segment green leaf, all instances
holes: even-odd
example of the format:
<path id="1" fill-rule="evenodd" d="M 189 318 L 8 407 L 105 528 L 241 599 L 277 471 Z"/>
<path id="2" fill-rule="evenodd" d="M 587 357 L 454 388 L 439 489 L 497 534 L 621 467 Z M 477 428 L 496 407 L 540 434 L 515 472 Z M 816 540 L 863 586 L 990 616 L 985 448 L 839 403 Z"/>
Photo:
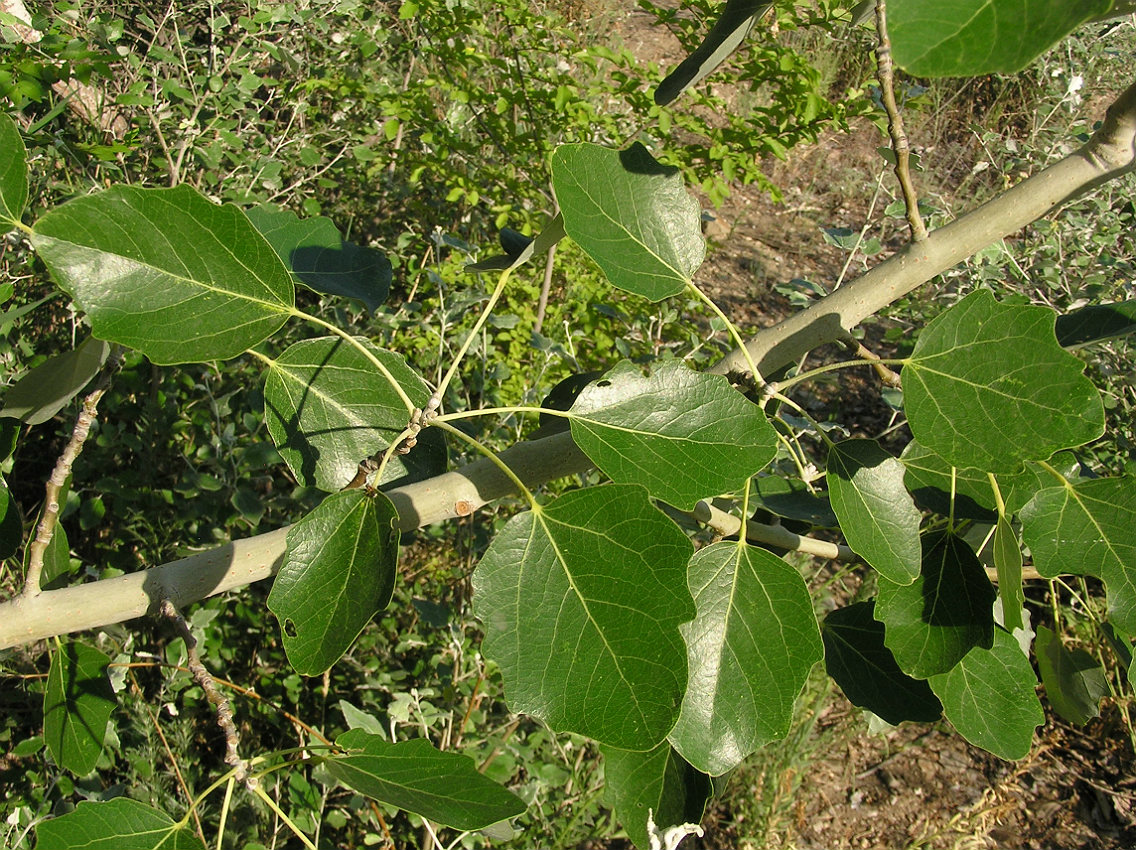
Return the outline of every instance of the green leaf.
<path id="1" fill-rule="evenodd" d="M 1024 593 L 1022 582 L 1022 555 L 1017 536 L 1008 517 L 1004 515 L 998 518 L 993 543 L 993 557 L 998 578 L 998 592 L 1002 601 L 1003 623 L 1006 629 L 1011 632 L 1024 627 L 1023 617 Z"/>
<path id="2" fill-rule="evenodd" d="M 821 632 L 824 646 L 826 670 L 852 704 L 870 711 L 894 726 L 904 721 L 932 722 L 942 714 L 942 705 L 925 680 L 915 679 L 903 672 L 884 642 L 885 626 L 874 618 L 875 601 L 857 603 L 831 611 L 825 618 Z"/>
<path id="3" fill-rule="evenodd" d="M 301 219 L 293 212 L 268 205 L 245 210 L 250 220 L 300 282 L 317 292 L 355 299 L 363 303 L 369 312 L 375 312 L 388 298 L 392 277 L 392 264 L 381 251 L 344 241 L 331 219 L 321 217 Z"/>
<path id="4" fill-rule="evenodd" d="M 1136 633 L 1136 479 L 1126 477 L 1081 481 L 1076 484 L 1040 490 L 1021 512 L 1023 539 L 1032 554 L 1035 567 L 1041 575 L 1050 579 L 1063 573 L 1096 576 L 1104 582 L 1109 600 L 1109 615 L 1119 629 L 1130 634 Z"/>
<path id="5" fill-rule="evenodd" d="M 914 76 L 973 76 L 998 73 L 1013 73 L 1026 67 L 1032 60 L 1086 21 L 1108 11 L 1112 0 L 940 0 L 930 3 L 925 0 L 890 0 L 887 10 L 888 28 L 896 63 Z"/>
<path id="6" fill-rule="evenodd" d="M 1054 312 L 1047 307 L 999 305 L 988 291 L 979 289 L 927 324 L 903 370 L 905 406 L 913 435 L 922 445 L 958 468 L 972 467 L 991 472 L 1016 472 L 1024 461 L 1045 460 L 1059 449 L 1079 446 L 1102 435 L 1105 417 L 1099 393 L 1082 372 L 1084 363 L 1058 346 L 1054 332 Z"/>
<path id="7" fill-rule="evenodd" d="M 283 459 L 301 482 L 329 492 L 339 491 L 356 476 L 359 462 L 383 450 L 406 428 L 410 415 L 395 389 L 360 350 L 338 337 L 323 337 L 296 342 L 271 363 L 265 383 L 265 415 L 267 428 Z M 392 458 L 381 483 L 405 483 L 412 473 L 418 478 L 445 471 L 445 444 L 441 432 L 426 430 L 420 435 L 418 446 L 408 455 Z M 431 390 L 401 356 L 359 339 L 366 350 L 384 365 L 418 408 L 426 405 Z"/>
<path id="8" fill-rule="evenodd" d="M 872 440 L 847 440 L 833 446 L 829 454 L 827 479 L 831 503 L 847 541 L 852 550 L 887 579 L 898 584 L 909 584 L 919 575 L 921 551 L 919 532 L 922 516 L 904 485 L 904 466 Z"/>
<path id="9" fill-rule="evenodd" d="M 4 479 L 0 475 L 0 559 L 5 559 L 13 556 L 19 548 L 23 539 L 23 526 L 21 514 L 18 504 L 12 497 Z"/>
<path id="10" fill-rule="evenodd" d="M 1100 713 L 1100 700 L 1109 690 L 1104 670 L 1093 655 L 1082 649 L 1069 650 L 1052 630 L 1044 626 L 1038 626 L 1035 646 L 1040 674 L 1050 704 L 1058 715 L 1075 725 L 1082 726 Z"/>
<path id="11" fill-rule="evenodd" d="M 686 683 L 686 654 L 678 626 L 695 615 L 686 584 L 686 570 L 693 548 L 686 536 L 651 504 L 643 487 L 614 484 L 566 493 L 550 504 L 513 517 L 496 536 L 473 575 L 475 613 L 485 625 L 484 654 L 501 666 L 509 707 L 544 720 L 556 731 L 573 731 L 620 749 L 647 751 L 659 744 L 675 724 Z"/>
<path id="12" fill-rule="evenodd" d="M 529 240 L 506 228 L 501 231 L 501 243 L 507 253 L 465 266 L 471 271 L 481 272 L 514 269 L 522 265 L 534 256 L 546 255 L 549 249 L 566 236 L 562 214 L 557 214 L 536 238 Z"/>
<path id="13" fill-rule="evenodd" d="M 460 830 L 476 830 L 523 813 L 526 805 L 520 798 L 478 772 L 472 760 L 460 754 L 439 751 L 423 738 L 390 744 L 380 736 L 353 728 L 336 738 L 336 745 L 348 751 L 344 754 L 325 757 L 323 763 L 329 774 L 348 787 L 368 797 L 420 815 L 434 822 Z"/>
<path id="14" fill-rule="evenodd" d="M 240 210 L 231 205 L 215 205 L 188 185 L 163 190 L 117 186 L 100 193 L 76 198 L 42 216 L 36 224 L 32 243 L 61 287 L 86 311 L 96 337 L 138 349 L 158 365 L 233 358 L 278 330 L 294 310 L 294 288 L 289 273 L 269 245 Z"/>
<path id="15" fill-rule="evenodd" d="M 31 426 L 48 421 L 79 393 L 100 370 L 111 350 L 108 344 L 94 337 L 89 337 L 76 348 L 63 354 L 53 356 L 21 377 L 19 381 L 6 392 L 0 415 L 15 418 Z"/>
<path id="16" fill-rule="evenodd" d="M 993 638 L 994 624 L 992 608 L 996 593 L 976 555 L 964 540 L 944 531 L 927 534 L 923 540 L 922 568 L 919 577 L 908 586 L 901 586 L 881 577 L 875 615 L 885 626 L 885 644 L 892 651 L 900 668 L 912 677 L 923 678 L 950 670 L 975 646 L 989 647 Z"/>
<path id="17" fill-rule="evenodd" d="M 63 586 L 72 570 L 68 538 L 63 523 L 58 523 L 55 527 L 50 540 L 43 554 L 43 567 L 40 579 L 41 586 L 44 590 Z M 25 547 L 24 558 L 25 575 L 30 559 L 30 547 Z"/>
<path id="18" fill-rule="evenodd" d="M 659 164 L 639 142 L 622 152 L 585 142 L 557 147 L 552 156 L 552 180 L 567 234 L 598 264 L 613 285 L 656 302 L 685 290 L 704 258 L 705 243 L 701 233 L 701 214 L 698 203 L 685 191 L 678 169 Z"/>
<path id="19" fill-rule="evenodd" d="M 687 645 L 688 683 L 679 718 L 668 739 L 678 752 L 699 771 L 716 776 L 730 771 L 763 744 L 785 737 L 790 727 L 794 703 L 813 665 L 824 656 L 810 594 L 799 571 L 768 551 L 741 543 L 722 542 L 700 549 L 690 561 L 687 580 L 697 608 L 696 619 L 680 628 Z"/>
<path id="20" fill-rule="evenodd" d="M 811 492 L 802 481 L 775 475 L 759 475 L 752 480 L 756 498 L 755 503 L 773 515 L 787 519 L 795 520 L 824 528 L 836 528 L 840 524 L 832 510 L 827 492 Z"/>
<path id="21" fill-rule="evenodd" d="M 665 741 L 651 751 L 635 752 L 603 747 L 605 788 L 604 797 L 606 804 L 612 808 L 636 847 L 645 850 L 651 846 L 647 826 L 649 816 L 660 830 L 685 823 L 699 823 L 712 793 L 712 786 L 708 776 L 690 765 Z"/>
<path id="22" fill-rule="evenodd" d="M 749 477 L 768 464 L 776 454 L 776 434 L 761 409 L 730 387 L 725 377 L 692 371 L 679 361 L 659 361 L 648 378 L 630 361 L 622 361 L 602 378 L 584 387 L 571 409 L 571 428 L 574 441 L 608 476 L 619 483 L 642 483 L 654 497 L 685 510 L 691 510 L 700 499 L 740 489 Z"/>
<path id="23" fill-rule="evenodd" d="M 68 642 L 52 656 L 44 699 L 44 738 L 53 757 L 60 766 L 79 776 L 84 776 L 93 770 L 102 750 L 108 721 L 116 703 L 108 675 L 110 659 L 97 649 L 80 643 Z"/>
<path id="24" fill-rule="evenodd" d="M 193 831 L 191 821 L 176 822 L 163 812 L 128 797 L 118 797 L 105 802 L 81 801 L 73 812 L 39 823 L 36 828 L 36 850 L 204 850 L 204 846 Z"/>
<path id="25" fill-rule="evenodd" d="M 945 716 L 967 741 L 1007 760 L 1022 759 L 1031 749 L 1034 731 L 1046 719 L 1036 692 L 1037 680 L 1029 661 L 1016 640 L 1005 630 L 997 628 L 991 648 L 974 647 L 952 670 L 930 677 L 929 684 L 942 702 Z"/>
<path id="26" fill-rule="evenodd" d="M 370 495 L 359 489 L 329 495 L 319 506 L 290 528 L 286 540 L 286 552 L 266 604 L 280 621 L 284 646 L 290 663 L 300 674 L 312 676 L 324 673 L 343 655 L 375 614 L 385 608 L 391 599 L 395 580 L 399 537 L 397 510 L 382 493 Z"/>
<path id="27" fill-rule="evenodd" d="M 1133 334 L 1136 330 L 1136 299 L 1122 302 L 1086 306 L 1072 312 L 1057 316 L 1055 330 L 1059 343 L 1065 348 L 1074 348 L 1121 336 Z"/>
<path id="28" fill-rule="evenodd" d="M 25 145 L 15 123 L 6 113 L 0 113 L 0 220 L 14 226 L 20 222 L 28 197 L 28 187 Z"/>

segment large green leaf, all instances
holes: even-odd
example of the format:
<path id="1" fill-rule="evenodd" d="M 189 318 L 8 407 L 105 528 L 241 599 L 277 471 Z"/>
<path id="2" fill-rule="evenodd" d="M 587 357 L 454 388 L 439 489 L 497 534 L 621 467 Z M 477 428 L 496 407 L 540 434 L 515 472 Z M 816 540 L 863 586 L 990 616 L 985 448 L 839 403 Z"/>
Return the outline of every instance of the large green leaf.
<path id="1" fill-rule="evenodd" d="M 270 363 L 265 385 L 265 414 L 267 427 L 282 457 L 300 481 L 330 492 L 340 490 L 356 476 L 359 462 L 388 447 L 409 422 L 409 413 L 396 391 L 363 352 L 338 337 L 323 337 L 296 342 Z M 412 453 L 392 459 L 382 483 L 400 480 L 413 473 L 419 478 L 445 471 L 445 445 L 440 432 L 425 430 Z M 360 343 L 389 371 L 417 407 L 424 407 L 430 395 L 430 389 L 399 355 L 360 339 Z"/>
<path id="2" fill-rule="evenodd" d="M 475 613 L 485 625 L 484 653 L 502 668 L 508 702 L 513 711 L 533 714 L 558 731 L 574 731 L 616 748 L 643 751 L 655 748 L 675 724 L 686 683 L 686 654 L 678 626 L 695 615 L 686 584 L 686 569 L 693 546 L 679 528 L 652 506 L 644 489 L 635 485 L 610 485 L 569 492 L 548 505 L 514 516 L 495 537 L 473 576 Z"/>
<path id="3" fill-rule="evenodd" d="M 102 750 L 109 718 L 116 704 L 115 696 L 108 675 L 110 659 L 96 648 L 70 641 L 52 656 L 44 699 L 44 739 L 53 757 L 60 766 L 80 776 L 91 773 Z"/>
<path id="4" fill-rule="evenodd" d="M 294 309 L 294 287 L 288 271 L 270 246 L 239 209 L 231 205 L 216 205 L 188 185 L 163 190 L 117 186 L 99 193 L 76 198 L 44 215 L 36 224 L 32 243 L 61 287 L 87 312 L 95 336 L 140 350 L 155 363 L 168 364 L 231 358 L 264 340 L 282 326 Z"/>
<path id="5" fill-rule="evenodd" d="M 989 291 L 979 289 L 927 324 L 903 370 L 904 402 L 913 435 L 921 444 L 957 468 L 973 467 L 987 472 L 1016 472 L 1024 461 L 1045 460 L 1059 449 L 1077 447 L 1102 435 L 1105 415 L 1099 393 L 1082 373 L 1083 363 L 1058 345 L 1054 331 L 1055 314 L 1047 307 L 998 305 Z"/>
<path id="6" fill-rule="evenodd" d="M 1020 759 L 1029 753 L 1035 728 L 1045 722 L 1044 713 L 1036 693 L 1037 680 L 1029 661 L 1015 638 L 1003 629 L 997 628 L 991 648 L 974 647 L 952 670 L 928 678 L 929 684 L 942 702 L 945 716 L 968 741 L 1004 759 Z"/>
<path id="7" fill-rule="evenodd" d="M 6 113 L 0 113 L 0 223 L 5 225 L 2 229 L 6 230 L 20 222 L 28 197 L 28 187 L 25 145 L 14 122 Z"/>
<path id="8" fill-rule="evenodd" d="M 993 609 L 996 593 L 976 555 L 965 541 L 947 532 L 934 532 L 924 536 L 921 574 L 912 584 L 901 586 L 881 577 L 875 615 L 885 626 L 885 645 L 892 651 L 900 668 L 912 677 L 923 678 L 950 670 L 975 646 L 990 647 L 994 630 Z"/>
<path id="9" fill-rule="evenodd" d="M 910 584 L 919 573 L 921 550 L 919 531 L 922 516 L 904 485 L 904 468 L 900 461 L 885 451 L 874 440 L 847 440 L 835 445 L 829 453 L 827 479 L 832 507 L 840 521 L 840 527 L 851 549 L 887 579 L 898 584 Z"/>
<path id="10" fill-rule="evenodd" d="M 613 285 L 655 301 L 683 292 L 704 259 L 705 243 L 701 233 L 701 213 L 698 203 L 685 191 L 678 169 L 659 164 L 639 142 L 622 151 L 586 143 L 563 145 L 554 151 L 551 162 L 553 184 L 567 233 L 599 265 Z"/>
<path id="11" fill-rule="evenodd" d="M 397 527 L 398 515 L 392 503 L 381 493 L 371 495 L 357 489 L 333 494 L 288 530 L 285 556 L 266 603 L 280 621 L 284 645 L 290 664 L 303 675 L 320 675 L 341 657 L 373 616 L 390 602 L 395 580 L 399 535 Z"/>
<path id="12" fill-rule="evenodd" d="M 352 729 L 340 735 L 335 743 L 347 753 L 325 757 L 322 763 L 330 775 L 348 787 L 368 797 L 420 815 L 436 823 L 462 830 L 476 830 L 523 813 L 526 806 L 521 799 L 479 772 L 471 758 L 455 753 L 439 751 L 425 739 L 415 739 L 393 744 L 362 729 Z"/>
<path id="13" fill-rule="evenodd" d="M 111 351 L 108 344 L 94 337 L 88 337 L 78 347 L 62 354 L 52 356 L 26 373 L 4 395 L 4 405 L 0 415 L 13 417 L 29 425 L 41 424 L 48 421 L 82 390 L 99 371 Z"/>
<path id="14" fill-rule="evenodd" d="M 1107 11 L 1112 0 L 921 0 L 889 0 L 887 10 L 888 26 L 895 62 L 912 74 L 918 76 L 973 76 L 996 73 L 1012 73 L 1023 69 L 1031 61 L 1082 23 Z"/>
<path id="15" fill-rule="evenodd" d="M 643 850 L 651 847 L 647 824 L 650 817 L 659 830 L 685 823 L 699 823 L 712 792 L 712 786 L 708 776 L 690 765 L 665 741 L 649 752 L 634 752 L 605 747 L 601 748 L 604 757 L 605 801 L 615 812 L 635 846 Z"/>
<path id="16" fill-rule="evenodd" d="M 1084 649 L 1077 648 L 1070 650 L 1064 646 L 1059 636 L 1046 626 L 1038 626 L 1035 646 L 1039 670 L 1049 703 L 1057 714 L 1069 722 L 1082 726 L 1100 713 L 1100 699 L 1110 691 L 1103 669 L 1095 657 Z"/>
<path id="17" fill-rule="evenodd" d="M 36 828 L 36 850 L 204 850 L 204 846 L 193 830 L 191 822 L 176 822 L 165 813 L 129 797 L 119 797 L 105 802 L 80 802 L 73 812 L 40 823 Z"/>
<path id="18" fill-rule="evenodd" d="M 730 387 L 725 377 L 692 371 L 679 361 L 658 362 L 648 378 L 630 361 L 622 361 L 601 379 L 584 387 L 571 409 L 571 431 L 576 444 L 616 482 L 643 484 L 655 498 L 690 511 L 700 499 L 739 489 L 749 477 L 768 464 L 776 456 L 776 434 L 761 409 Z"/>
<path id="19" fill-rule="evenodd" d="M 808 589 L 797 570 L 768 551 L 737 542 L 722 542 L 700 549 L 690 561 L 687 580 L 698 612 L 694 621 L 680 627 L 687 644 L 688 683 L 679 719 L 669 738 L 676 750 L 699 771 L 716 776 L 730 771 L 762 744 L 782 738 L 789 730 L 795 700 L 813 665 L 824 655 Z"/>
<path id="20" fill-rule="evenodd" d="M 1093 480 L 1041 490 L 1021 511 L 1023 538 L 1033 557 L 1035 567 L 1044 577 L 1054 577 L 1063 573 L 1097 576 L 1104 582 L 1107 590 L 1110 617 L 1121 630 L 1130 634 L 1136 633 L 1136 479 L 1125 477 Z"/>
<path id="21" fill-rule="evenodd" d="M 931 722 L 939 718 L 943 707 L 925 680 L 915 679 L 903 672 L 884 642 L 885 628 L 874 616 L 875 601 L 857 603 L 831 611 L 825 618 L 822 629 L 826 670 L 852 704 L 875 713 L 893 726 L 905 721 Z"/>
<path id="22" fill-rule="evenodd" d="M 388 296 L 392 279 L 392 264 L 381 251 L 345 241 L 331 220 L 323 217 L 301 219 L 292 211 L 266 205 L 246 210 L 249 219 L 271 245 L 284 263 L 301 283 L 318 292 L 352 298 L 362 302 L 371 313 L 377 310 Z"/>

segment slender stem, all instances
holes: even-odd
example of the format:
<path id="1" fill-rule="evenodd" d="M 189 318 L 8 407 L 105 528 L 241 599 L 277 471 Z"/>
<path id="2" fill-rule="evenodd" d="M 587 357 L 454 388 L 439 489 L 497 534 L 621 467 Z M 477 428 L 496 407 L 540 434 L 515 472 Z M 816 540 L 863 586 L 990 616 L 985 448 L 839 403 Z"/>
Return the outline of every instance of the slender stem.
<path id="1" fill-rule="evenodd" d="M 228 814 L 231 806 L 232 794 L 236 783 L 236 779 L 235 775 L 230 775 L 226 787 L 224 799 L 222 804 L 217 832 L 217 850 L 222 850 L 223 846 L 223 837 Z"/>
<path id="2" fill-rule="evenodd" d="M 265 803 L 280 819 L 301 841 L 310 850 L 319 850 L 310 840 L 292 821 L 273 799 L 266 793 L 261 785 L 258 783 L 252 786 L 253 792 L 262 799 Z"/>
<path id="3" fill-rule="evenodd" d="M 870 365 L 904 365 L 909 361 L 905 358 L 895 358 L 893 359 L 881 359 L 869 362 L 864 360 L 841 361 L 824 365 L 776 382 L 770 385 L 774 391 L 782 391 L 797 384 L 826 373 L 846 368 Z"/>
<path id="4" fill-rule="evenodd" d="M 463 359 L 474 341 L 480 333 L 489 316 L 500 298 L 511 275 L 511 269 L 505 269 L 501 273 L 497 283 L 484 309 L 478 318 L 474 326 L 465 339 L 434 394 L 436 398 L 443 399 L 446 390 L 457 372 Z"/>
<path id="5" fill-rule="evenodd" d="M 688 289 L 699 299 L 708 306 L 717 317 L 723 321 L 737 349 L 743 353 L 749 373 L 753 378 L 756 385 L 760 386 L 763 381 L 753 358 L 746 347 L 745 342 L 737 327 L 721 309 L 717 306 L 715 302 L 691 281 L 688 285 Z"/>
<path id="6" fill-rule="evenodd" d="M 440 418 L 431 423 L 466 442 L 490 461 L 510 480 L 533 509 L 537 509 L 538 505 L 533 494 L 525 485 L 521 478 L 493 452 L 475 439 Z"/>

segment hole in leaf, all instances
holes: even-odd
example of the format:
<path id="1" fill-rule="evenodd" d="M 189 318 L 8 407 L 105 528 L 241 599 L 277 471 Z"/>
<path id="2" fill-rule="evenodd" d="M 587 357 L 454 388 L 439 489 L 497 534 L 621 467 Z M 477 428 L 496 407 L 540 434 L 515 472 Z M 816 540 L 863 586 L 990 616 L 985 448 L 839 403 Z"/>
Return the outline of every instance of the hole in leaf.
<path id="1" fill-rule="evenodd" d="M 601 380 L 596 382 L 596 387 L 606 387 L 611 386 L 611 380 Z"/>
<path id="2" fill-rule="evenodd" d="M 289 618 L 284 621 L 283 628 L 283 632 L 287 637 L 294 638 L 298 636 L 298 630 L 294 621 Z"/>

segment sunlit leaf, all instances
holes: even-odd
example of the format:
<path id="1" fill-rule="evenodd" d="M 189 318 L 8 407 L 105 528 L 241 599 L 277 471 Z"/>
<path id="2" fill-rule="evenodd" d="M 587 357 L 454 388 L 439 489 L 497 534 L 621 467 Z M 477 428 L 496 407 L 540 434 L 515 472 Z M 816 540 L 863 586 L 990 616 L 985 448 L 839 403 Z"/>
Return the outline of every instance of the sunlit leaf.
<path id="1" fill-rule="evenodd" d="M 1069 722 L 1081 726 L 1100 714 L 1100 700 L 1109 690 L 1104 671 L 1097 659 L 1091 653 L 1079 648 L 1067 649 L 1059 637 L 1050 629 L 1045 626 L 1038 626 L 1035 645 L 1039 669 L 1049 703 L 1057 714 Z"/>
<path id="2" fill-rule="evenodd" d="M 89 336 L 75 349 L 49 358 L 23 375 L 3 396 L 4 405 L 0 415 L 16 418 L 29 425 L 36 425 L 50 420 L 98 374 L 110 351 L 109 344 Z"/>
<path id="3" fill-rule="evenodd" d="M 1010 760 L 1023 758 L 1031 749 L 1034 731 L 1046 719 L 1036 692 L 1037 680 L 1029 661 L 1016 640 L 1005 630 L 997 628 L 991 648 L 975 647 L 951 670 L 929 678 L 929 684 L 942 702 L 945 716 L 968 741 L 1002 758 Z"/>
<path id="4" fill-rule="evenodd" d="M 997 521 L 993 543 L 993 554 L 998 580 L 998 592 L 1002 601 L 1003 625 L 1011 632 L 1024 626 L 1022 614 L 1024 601 L 1024 593 L 1022 583 L 1022 555 L 1017 536 L 1007 516 L 1000 516 Z"/>
<path id="5" fill-rule="evenodd" d="M 420 815 L 440 824 L 462 830 L 475 830 L 523 813 L 526 806 L 521 799 L 479 772 L 471 758 L 455 753 L 439 751 L 423 738 L 391 743 L 362 729 L 352 729 L 340 735 L 335 744 L 348 752 L 323 758 L 322 764 L 331 776 L 348 787 L 368 797 Z"/>
<path id="6" fill-rule="evenodd" d="M 692 552 L 691 542 L 673 523 L 653 507 L 643 487 L 615 484 L 565 493 L 549 505 L 514 516 L 495 537 L 474 574 L 474 609 L 485 626 L 484 653 L 501 667 L 509 707 L 545 720 L 555 731 L 573 731 L 620 749 L 647 751 L 659 744 L 675 724 L 686 683 L 686 653 L 678 627 L 695 615 L 686 583 L 686 568 Z"/>
<path id="7" fill-rule="evenodd" d="M 288 530 L 285 555 L 266 604 L 280 622 L 285 650 L 292 666 L 303 675 L 320 675 L 343 655 L 369 621 L 390 602 L 395 580 L 399 537 L 396 509 L 385 496 L 356 489 L 333 494 Z"/>
<path id="8" fill-rule="evenodd" d="M 576 444 L 616 482 L 643 484 L 655 498 L 689 511 L 700 499 L 739 489 L 749 477 L 768 464 L 776 454 L 776 434 L 761 409 L 730 387 L 725 377 L 696 372 L 676 360 L 656 363 L 649 377 L 629 361 L 622 361 L 601 379 L 585 386 L 572 406 L 571 429 Z"/>
<path id="9" fill-rule="evenodd" d="M 4 225 L 0 230 L 5 230 L 20 222 L 28 197 L 28 186 L 26 160 L 26 149 L 15 122 L 6 113 L 0 113 L 0 224 Z"/>
<path id="10" fill-rule="evenodd" d="M 53 757 L 60 766 L 79 776 L 84 776 L 93 770 L 103 747 L 108 721 L 116 703 L 108 675 L 110 659 L 97 649 L 80 643 L 68 642 L 52 655 L 44 699 L 44 739 Z"/>
<path id="11" fill-rule="evenodd" d="M 699 823 L 712 792 L 711 783 L 708 776 L 690 765 L 665 741 L 650 752 L 635 752 L 603 747 L 604 765 L 604 798 L 637 848 L 648 850 L 650 843 L 647 825 L 649 815 L 660 830 L 684 823 Z"/>
<path id="12" fill-rule="evenodd" d="M 703 260 L 706 246 L 701 232 L 701 212 L 697 201 L 685 191 L 678 169 L 659 164 L 639 142 L 622 151 L 585 143 L 557 147 L 552 156 L 552 179 L 567 234 L 598 264 L 613 285 L 655 301 L 683 292 Z"/>
<path id="13" fill-rule="evenodd" d="M 204 850 L 204 846 L 193 830 L 192 821 L 178 823 L 163 812 L 128 797 L 118 797 L 105 802 L 80 802 L 74 811 L 38 824 L 36 850 Z"/>
<path id="14" fill-rule="evenodd" d="M 724 775 L 764 743 L 784 737 L 790 726 L 794 703 L 813 665 L 822 658 L 823 650 L 808 588 L 797 570 L 768 551 L 740 543 L 722 542 L 700 549 L 691 560 L 687 579 L 698 612 L 694 621 L 680 627 L 688 648 L 688 683 L 679 719 L 669 738 L 676 750 L 698 770 L 711 775 Z"/>
<path id="15" fill-rule="evenodd" d="M 921 334 L 903 370 L 904 402 L 912 433 L 922 445 L 956 467 L 995 472 L 1017 472 L 1024 461 L 1046 460 L 1059 449 L 1077 447 L 1103 434 L 1104 412 L 1099 392 L 1082 373 L 1085 364 L 1058 346 L 1054 332 L 1055 313 L 1047 307 L 999 305 L 988 290 L 978 290 L 933 320 Z"/>
<path id="16" fill-rule="evenodd" d="M 78 197 L 48 212 L 36 222 L 32 243 L 59 285 L 73 297 L 89 317 L 95 336 L 140 350 L 155 363 L 168 364 L 231 358 L 264 340 L 282 326 L 294 309 L 294 285 L 276 253 L 236 206 L 214 204 L 189 186 L 155 190 L 119 185 L 100 193 Z"/>

